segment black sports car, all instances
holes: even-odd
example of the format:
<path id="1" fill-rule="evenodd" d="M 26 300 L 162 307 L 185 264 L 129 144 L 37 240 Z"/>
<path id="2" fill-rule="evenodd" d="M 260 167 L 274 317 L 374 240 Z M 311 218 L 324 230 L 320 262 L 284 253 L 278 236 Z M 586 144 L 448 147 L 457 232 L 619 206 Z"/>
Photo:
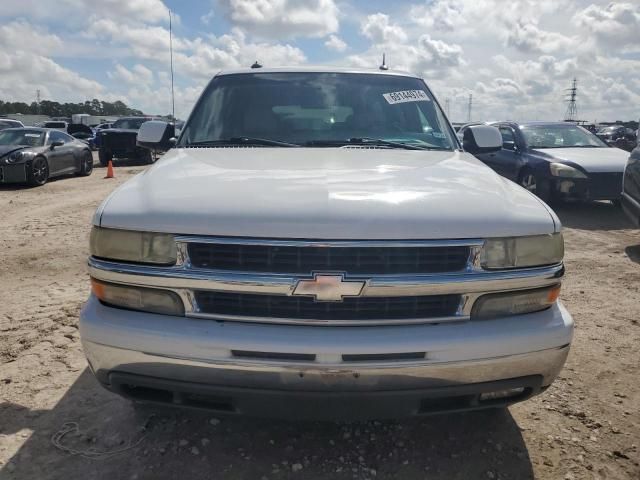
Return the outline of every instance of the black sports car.
<path id="1" fill-rule="evenodd" d="M 13 128 L 0 131 L 0 183 L 27 183 L 34 186 L 44 185 L 49 178 L 68 174 L 76 174 L 82 176 L 90 175 L 93 169 L 93 158 L 90 150 L 86 143 L 82 142 L 59 130 L 35 128 Z"/>

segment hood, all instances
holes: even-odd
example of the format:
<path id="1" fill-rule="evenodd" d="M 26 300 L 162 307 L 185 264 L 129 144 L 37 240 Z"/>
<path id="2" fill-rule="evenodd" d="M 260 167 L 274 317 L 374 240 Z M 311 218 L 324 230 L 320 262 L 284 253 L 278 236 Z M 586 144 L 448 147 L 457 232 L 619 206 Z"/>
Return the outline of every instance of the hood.
<path id="1" fill-rule="evenodd" d="M 545 205 L 529 192 L 498 175 L 468 153 L 377 149 L 318 148 L 191 148 L 172 150 L 145 172 L 131 179 L 112 193 L 95 215 L 94 222 L 105 227 L 174 233 L 248 237 L 326 239 L 442 239 L 511 236 L 550 233 L 559 228 Z"/>
<path id="2" fill-rule="evenodd" d="M 92 136 L 93 136 L 93 131 L 89 126 L 82 124 L 70 124 L 67 128 L 67 133 L 72 136 L 79 133 L 86 134 Z"/>
<path id="3" fill-rule="evenodd" d="M 553 162 L 557 161 L 563 163 L 574 164 L 580 167 L 589 173 L 602 173 L 606 172 L 617 173 L 622 173 L 625 168 L 629 154 L 621 149 L 615 148 L 578 148 L 571 148 L 544 149 L 534 150 L 534 152 Z"/>
<path id="4" fill-rule="evenodd" d="M 0 145 L 0 158 L 19 150 L 31 148 L 29 146 L 13 145 Z"/>
<path id="5" fill-rule="evenodd" d="M 101 131 L 109 134 L 116 133 L 132 134 L 137 136 L 138 130 L 134 129 L 126 129 L 108 128 L 110 129 L 105 129 Z"/>

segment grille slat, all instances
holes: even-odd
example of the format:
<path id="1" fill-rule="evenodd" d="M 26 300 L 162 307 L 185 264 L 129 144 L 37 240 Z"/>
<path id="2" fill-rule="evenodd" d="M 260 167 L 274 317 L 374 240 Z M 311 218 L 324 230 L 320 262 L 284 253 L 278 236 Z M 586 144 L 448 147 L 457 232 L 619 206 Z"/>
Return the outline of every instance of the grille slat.
<path id="1" fill-rule="evenodd" d="M 188 252 L 192 266 L 196 268 L 277 273 L 294 273 L 308 274 L 314 271 L 342 271 L 354 274 L 423 274 L 461 271 L 465 268 L 469 255 L 469 246 L 371 247 L 321 247 L 256 245 L 201 243 L 188 243 Z"/>
<path id="2" fill-rule="evenodd" d="M 316 302 L 312 297 L 301 297 L 204 291 L 195 291 L 195 297 L 201 313 L 208 314 L 289 319 L 320 320 L 389 320 L 449 317 L 455 315 L 460 301 L 460 295 L 439 295 L 412 297 L 347 297 L 341 302 Z"/>

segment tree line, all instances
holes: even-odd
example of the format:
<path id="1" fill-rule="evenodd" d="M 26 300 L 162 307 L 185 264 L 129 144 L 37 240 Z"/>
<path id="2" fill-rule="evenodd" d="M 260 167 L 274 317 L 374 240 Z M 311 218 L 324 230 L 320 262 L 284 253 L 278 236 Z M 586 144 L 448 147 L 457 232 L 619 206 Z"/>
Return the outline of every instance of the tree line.
<path id="1" fill-rule="evenodd" d="M 102 115 L 107 116 L 130 116 L 143 115 L 142 111 L 130 107 L 121 101 L 109 102 L 94 99 L 79 103 L 63 103 L 47 100 L 42 100 L 39 105 L 36 101 L 29 104 L 22 102 L 7 102 L 0 100 L 0 115 L 5 114 L 36 114 L 45 115 L 51 117 L 69 117 L 73 114 L 82 113 L 98 116 Z"/>

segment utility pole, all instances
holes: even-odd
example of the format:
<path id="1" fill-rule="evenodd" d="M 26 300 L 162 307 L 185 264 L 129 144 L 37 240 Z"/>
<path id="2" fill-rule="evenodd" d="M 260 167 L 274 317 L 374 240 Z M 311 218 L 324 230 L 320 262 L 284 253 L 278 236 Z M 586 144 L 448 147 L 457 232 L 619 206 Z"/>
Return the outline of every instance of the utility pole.
<path id="1" fill-rule="evenodd" d="M 40 89 L 37 89 L 36 92 L 37 113 L 39 116 L 40 112 L 41 94 Z"/>
<path id="2" fill-rule="evenodd" d="M 472 114 L 473 97 L 472 94 L 469 94 L 468 105 L 468 109 L 467 122 L 471 122 Z"/>
<path id="3" fill-rule="evenodd" d="M 450 118 L 450 107 L 451 103 L 450 98 L 446 98 L 445 101 L 445 111 L 447 118 L 451 119 Z"/>
<path id="4" fill-rule="evenodd" d="M 565 100 L 568 104 L 567 109 L 565 115 L 564 121 L 577 121 L 577 78 L 573 78 L 572 87 L 566 90 L 566 91 L 570 93 L 565 94 Z"/>
<path id="5" fill-rule="evenodd" d="M 170 48 L 170 61 L 171 83 L 171 91 L 172 113 L 172 122 L 175 126 L 175 107 L 174 84 L 173 58 L 172 39 L 172 25 L 171 12 L 169 9 L 169 26 Z"/>

